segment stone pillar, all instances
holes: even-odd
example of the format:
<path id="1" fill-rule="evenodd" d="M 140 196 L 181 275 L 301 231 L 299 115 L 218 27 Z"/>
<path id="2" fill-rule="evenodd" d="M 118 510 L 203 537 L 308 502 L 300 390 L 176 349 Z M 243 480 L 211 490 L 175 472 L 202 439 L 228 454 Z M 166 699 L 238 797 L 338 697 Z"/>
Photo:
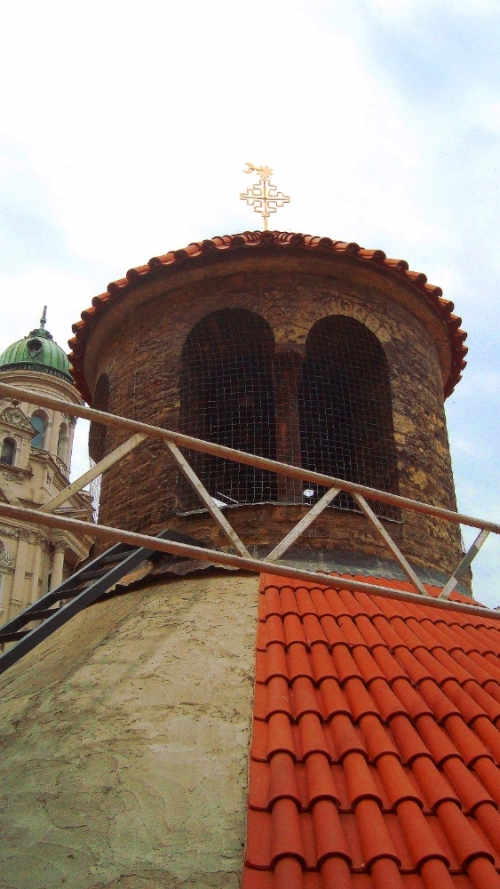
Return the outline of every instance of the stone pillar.
<path id="1" fill-rule="evenodd" d="M 10 600 L 5 606 L 5 619 L 6 621 L 15 616 L 14 611 L 17 615 L 23 605 L 25 593 L 25 575 L 29 545 L 27 539 L 19 532 L 14 575 Z"/>
<path id="2" fill-rule="evenodd" d="M 41 571 L 43 550 L 46 542 L 46 539 L 41 533 L 35 533 L 33 570 L 31 584 L 31 593 L 30 598 L 26 603 L 26 605 L 35 603 L 41 596 L 39 581 Z"/>
<path id="3" fill-rule="evenodd" d="M 305 356 L 304 345 L 283 343 L 276 345 L 275 354 L 275 392 L 276 414 L 277 452 L 277 461 L 299 466 L 301 465 L 301 451 L 298 403 L 298 388 L 300 372 Z M 302 482 L 297 479 L 293 479 L 280 476 L 278 482 L 278 499 L 282 502 L 302 503 Z"/>
<path id="4" fill-rule="evenodd" d="M 66 545 L 63 540 L 58 540 L 54 542 L 54 553 L 52 565 L 50 589 L 51 591 L 59 586 L 63 579 L 64 556 Z"/>

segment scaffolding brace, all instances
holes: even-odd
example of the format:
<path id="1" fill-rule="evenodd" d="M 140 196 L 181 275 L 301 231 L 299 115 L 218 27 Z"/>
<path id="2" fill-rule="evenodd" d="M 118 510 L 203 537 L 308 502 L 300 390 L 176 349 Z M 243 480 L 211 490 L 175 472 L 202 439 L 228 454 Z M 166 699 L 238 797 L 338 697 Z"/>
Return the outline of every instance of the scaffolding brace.
<path id="1" fill-rule="evenodd" d="M 58 410 L 72 416 L 128 431 L 132 435 L 102 460 L 38 509 L 0 502 L 0 515 L 7 519 L 34 522 L 44 526 L 89 533 L 89 523 L 57 514 L 56 510 L 74 494 L 119 461 L 147 438 L 161 440 L 168 448 L 174 460 L 236 551 L 232 553 L 164 540 L 148 535 L 97 524 L 91 525 L 91 533 L 95 538 L 128 544 L 232 568 L 300 580 L 339 590 L 343 589 L 422 604 L 422 595 L 426 605 L 468 613 L 500 621 L 500 611 L 468 603 L 451 601 L 448 597 L 471 562 L 489 533 L 500 534 L 500 525 L 429 504 L 237 450 L 176 432 L 32 392 L 0 382 L 0 396 Z M 207 490 L 178 447 L 207 453 L 310 483 L 328 487 L 327 491 L 276 547 L 265 558 L 254 558 L 240 539 L 213 497 Z M 277 561 L 340 491 L 350 493 L 365 516 L 373 525 L 415 589 L 413 592 L 304 569 Z M 439 597 L 431 596 L 392 538 L 366 502 L 367 498 L 456 523 L 478 528 L 481 533 L 453 573 Z"/>

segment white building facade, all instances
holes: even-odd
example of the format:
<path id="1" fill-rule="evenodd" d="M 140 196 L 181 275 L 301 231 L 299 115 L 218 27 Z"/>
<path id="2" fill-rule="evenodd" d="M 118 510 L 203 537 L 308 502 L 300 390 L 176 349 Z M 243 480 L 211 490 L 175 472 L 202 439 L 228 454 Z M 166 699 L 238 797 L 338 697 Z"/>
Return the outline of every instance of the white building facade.
<path id="1" fill-rule="evenodd" d="M 75 420 L 63 412 L 0 396 L 0 497 L 4 502 L 36 509 L 51 499 L 68 484 L 75 425 Z M 88 554 L 92 543 L 91 528 L 88 535 L 46 528 L 37 525 L 0 518 L 0 624 L 4 623 L 60 583 Z M 0 356 L 0 382 L 79 405 L 82 401 L 72 382 L 67 356 L 45 328 L 45 310 L 39 327 L 7 348 Z M 60 509 L 60 513 L 91 522 L 92 513 L 90 496 L 84 492 L 76 494 Z"/>

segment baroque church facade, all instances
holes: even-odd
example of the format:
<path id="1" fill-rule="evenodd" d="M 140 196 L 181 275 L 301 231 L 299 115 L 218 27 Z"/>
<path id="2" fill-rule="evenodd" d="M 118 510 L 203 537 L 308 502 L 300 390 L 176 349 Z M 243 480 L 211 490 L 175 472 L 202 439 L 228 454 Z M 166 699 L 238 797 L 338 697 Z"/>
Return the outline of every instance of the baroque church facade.
<path id="1" fill-rule="evenodd" d="M 37 508 L 47 503 L 68 484 L 75 424 L 74 418 L 59 411 L 0 396 L 0 496 L 6 503 Z M 92 541 L 91 535 L 69 533 L 65 531 L 50 532 L 33 523 L 29 525 L 0 518 L 0 611 L 2 625 L 50 589 L 57 587 L 88 554 Z M 24 389 L 33 394 L 47 395 L 76 404 L 81 404 L 81 399 L 74 386 L 67 357 L 46 330 L 45 309 L 40 324 L 25 337 L 9 346 L 0 356 L 0 382 Z M 65 514 L 91 520 L 92 511 L 89 496 L 80 492 L 66 505 Z"/>

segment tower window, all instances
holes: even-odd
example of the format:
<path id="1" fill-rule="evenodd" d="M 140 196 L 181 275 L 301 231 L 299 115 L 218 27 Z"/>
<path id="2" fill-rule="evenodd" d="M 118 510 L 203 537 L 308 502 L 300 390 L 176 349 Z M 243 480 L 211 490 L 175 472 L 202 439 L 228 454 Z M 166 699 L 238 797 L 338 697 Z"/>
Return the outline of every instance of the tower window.
<path id="1" fill-rule="evenodd" d="M 35 411 L 32 415 L 30 419 L 33 426 L 36 431 L 32 439 L 31 444 L 31 448 L 43 449 L 45 445 L 45 439 L 47 426 L 48 422 L 47 417 L 42 411 Z"/>
<path id="2" fill-rule="evenodd" d="M 89 450 L 91 458 L 97 463 L 104 457 L 106 450 L 107 427 L 105 425 L 92 421 L 90 428 L 89 439 Z M 93 393 L 92 404 L 93 409 L 105 412 L 109 411 L 109 380 L 107 374 L 101 374 L 98 379 Z"/>
<path id="3" fill-rule="evenodd" d="M 363 324 L 345 315 L 325 317 L 313 326 L 306 341 L 306 359 L 301 371 L 298 395 L 302 467 L 397 494 L 397 467 L 395 451 L 388 363 L 380 342 Z M 340 493 L 332 505 L 346 509 L 355 508 L 355 502 L 349 494 Z M 396 518 L 396 509 L 376 501 L 374 507 L 379 515 Z M 321 496 L 327 489 L 320 485 L 315 491 L 316 497 Z"/>
<path id="4" fill-rule="evenodd" d="M 1 451 L 0 456 L 0 463 L 7 465 L 14 465 L 16 450 L 16 443 L 14 439 L 10 438 L 5 438 L 2 443 Z"/>
<path id="5" fill-rule="evenodd" d="M 196 325 L 187 338 L 182 355 L 181 398 L 181 428 L 185 433 L 237 449 L 270 458 L 276 457 L 276 420 L 272 364 L 275 339 L 268 324 L 261 316 L 249 311 L 235 308 L 214 312 Z M 261 502 L 275 500 L 277 496 L 276 477 L 269 472 L 207 454 L 191 453 L 193 467 L 213 497 L 228 505 Z M 183 509 L 195 508 L 201 503 L 185 482 L 181 482 L 180 498 Z"/>

